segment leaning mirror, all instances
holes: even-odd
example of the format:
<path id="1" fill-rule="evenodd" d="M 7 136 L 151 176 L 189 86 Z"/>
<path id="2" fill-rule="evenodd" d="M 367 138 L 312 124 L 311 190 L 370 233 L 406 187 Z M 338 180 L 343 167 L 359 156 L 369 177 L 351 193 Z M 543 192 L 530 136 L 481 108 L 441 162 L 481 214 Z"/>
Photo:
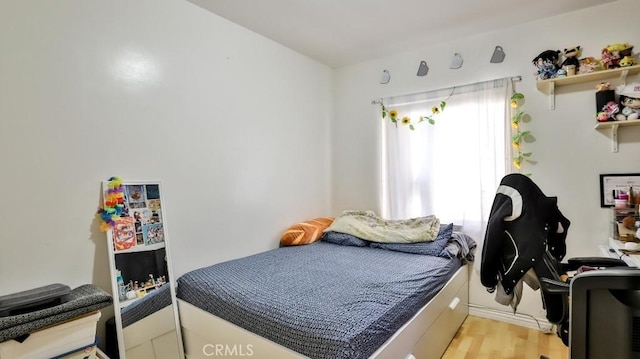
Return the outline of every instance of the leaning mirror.
<path id="1" fill-rule="evenodd" d="M 184 358 L 175 293 L 175 282 L 172 271 L 167 226 L 160 182 L 122 182 L 116 177 L 102 183 L 104 197 L 103 226 L 107 234 L 111 275 L 114 303 L 114 311 L 120 359 L 150 358 L 154 359 L 169 359 Z"/>

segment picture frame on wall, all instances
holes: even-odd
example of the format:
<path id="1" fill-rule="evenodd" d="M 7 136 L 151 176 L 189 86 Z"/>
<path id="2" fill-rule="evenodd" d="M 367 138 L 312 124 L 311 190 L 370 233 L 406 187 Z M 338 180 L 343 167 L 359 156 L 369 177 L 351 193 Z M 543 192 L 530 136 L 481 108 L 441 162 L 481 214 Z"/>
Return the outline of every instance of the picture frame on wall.
<path id="1" fill-rule="evenodd" d="M 600 207 L 605 208 L 614 206 L 616 193 L 628 193 L 630 188 L 633 188 L 634 193 L 640 193 L 640 173 L 619 173 L 615 174 L 600 174 Z"/>

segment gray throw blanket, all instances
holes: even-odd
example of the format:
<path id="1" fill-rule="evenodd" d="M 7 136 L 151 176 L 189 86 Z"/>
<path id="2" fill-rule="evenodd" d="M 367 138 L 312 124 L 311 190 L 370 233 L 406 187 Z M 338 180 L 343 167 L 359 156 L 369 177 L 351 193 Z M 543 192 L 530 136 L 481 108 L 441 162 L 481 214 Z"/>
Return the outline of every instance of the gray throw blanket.
<path id="1" fill-rule="evenodd" d="M 101 289 L 91 284 L 87 284 L 72 290 L 70 294 L 67 302 L 44 309 L 36 310 L 32 312 L 5 317 L 0 318 L 0 343 L 12 339 L 24 339 L 24 336 L 36 330 L 89 313 L 108 306 L 112 304 L 112 296 Z"/>

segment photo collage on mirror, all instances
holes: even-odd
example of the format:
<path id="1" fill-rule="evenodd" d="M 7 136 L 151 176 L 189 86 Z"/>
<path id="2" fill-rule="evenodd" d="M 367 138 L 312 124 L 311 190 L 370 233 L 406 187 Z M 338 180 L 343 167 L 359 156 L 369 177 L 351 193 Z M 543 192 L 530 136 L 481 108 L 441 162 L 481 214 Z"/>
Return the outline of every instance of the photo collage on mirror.
<path id="1" fill-rule="evenodd" d="M 123 190 L 124 194 L 123 203 L 124 207 L 121 215 L 121 219 L 117 220 L 113 230 L 114 240 L 114 246 L 116 251 L 120 251 L 130 249 L 137 246 L 148 246 L 164 242 L 164 231 L 162 217 L 160 192 L 159 185 L 155 184 L 137 184 L 135 185 L 123 185 Z"/>

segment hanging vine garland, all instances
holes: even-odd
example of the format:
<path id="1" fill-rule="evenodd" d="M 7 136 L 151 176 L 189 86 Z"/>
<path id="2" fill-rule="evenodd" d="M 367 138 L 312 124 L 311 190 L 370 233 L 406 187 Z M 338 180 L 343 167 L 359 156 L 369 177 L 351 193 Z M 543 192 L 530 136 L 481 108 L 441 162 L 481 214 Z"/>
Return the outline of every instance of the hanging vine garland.
<path id="1" fill-rule="evenodd" d="M 394 109 L 389 110 L 384 104 L 383 100 L 380 98 L 381 113 L 382 119 L 386 119 L 388 115 L 388 117 L 391 122 L 397 126 L 399 121 L 404 125 L 408 125 L 410 130 L 416 130 L 412 120 L 409 116 L 404 116 L 400 118 L 397 111 Z M 449 96 L 445 99 L 441 101 L 439 105 L 431 107 L 431 113 L 427 115 L 421 116 L 418 119 L 415 123 L 421 123 L 425 121 L 432 125 L 436 124 L 435 123 L 435 117 L 443 112 L 447 104 L 446 100 L 450 98 L 455 90 L 455 87 L 453 87 Z"/>
<path id="2" fill-rule="evenodd" d="M 531 156 L 533 152 L 523 152 L 521 146 L 522 142 L 524 142 L 525 138 L 532 136 L 531 131 L 521 131 L 520 124 L 523 120 L 526 114 L 521 107 L 525 101 L 525 97 L 522 93 L 514 92 L 511 97 L 510 104 L 511 108 L 515 111 L 511 118 L 511 124 L 515 131 L 515 133 L 512 137 L 512 145 L 516 151 L 512 162 L 514 166 L 520 174 L 523 162 L 528 160 Z M 526 175 L 530 176 L 532 174 L 528 173 Z"/>

